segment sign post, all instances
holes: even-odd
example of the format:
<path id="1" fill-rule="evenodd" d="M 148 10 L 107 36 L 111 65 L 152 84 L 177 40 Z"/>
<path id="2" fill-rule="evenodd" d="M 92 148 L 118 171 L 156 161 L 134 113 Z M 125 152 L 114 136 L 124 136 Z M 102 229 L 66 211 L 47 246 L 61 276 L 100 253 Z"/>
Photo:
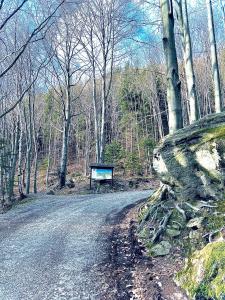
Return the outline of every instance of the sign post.
<path id="1" fill-rule="evenodd" d="M 92 187 L 92 180 L 99 181 L 111 181 L 111 185 L 113 186 L 113 177 L 114 167 L 113 165 L 99 164 L 91 164 L 90 167 L 91 170 L 90 175 L 90 190 Z"/>

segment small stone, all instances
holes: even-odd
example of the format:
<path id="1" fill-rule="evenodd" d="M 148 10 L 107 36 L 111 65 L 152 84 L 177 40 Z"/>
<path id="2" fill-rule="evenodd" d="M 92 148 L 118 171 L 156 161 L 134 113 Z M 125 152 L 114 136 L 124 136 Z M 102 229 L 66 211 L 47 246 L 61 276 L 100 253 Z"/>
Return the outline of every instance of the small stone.
<path id="1" fill-rule="evenodd" d="M 74 188 L 75 186 L 75 184 L 73 180 L 71 179 L 68 180 L 68 182 L 67 180 L 65 185 L 69 188 Z"/>
<path id="2" fill-rule="evenodd" d="M 169 229 L 169 227 L 166 231 L 166 234 L 171 237 L 175 237 L 179 236 L 181 232 L 179 230 L 173 229 Z"/>
<path id="3" fill-rule="evenodd" d="M 202 223 L 204 219 L 204 217 L 198 217 L 194 218 L 190 220 L 189 221 L 186 226 L 189 228 L 196 228 L 198 229 L 202 227 Z"/>
<path id="4" fill-rule="evenodd" d="M 162 283 L 161 282 L 157 282 L 158 285 L 161 289 L 162 287 Z"/>
<path id="5" fill-rule="evenodd" d="M 202 235 L 199 231 L 195 230 L 195 232 L 193 229 L 191 232 L 190 230 L 189 237 L 190 239 L 197 240 L 201 238 L 202 236 Z"/>
<path id="6" fill-rule="evenodd" d="M 55 195 L 55 192 L 52 190 L 50 190 L 45 193 L 48 195 Z"/>
<path id="7" fill-rule="evenodd" d="M 171 249 L 171 244 L 167 241 L 163 241 L 158 244 L 157 244 L 151 248 L 152 255 L 155 256 L 164 256 L 169 254 Z"/>

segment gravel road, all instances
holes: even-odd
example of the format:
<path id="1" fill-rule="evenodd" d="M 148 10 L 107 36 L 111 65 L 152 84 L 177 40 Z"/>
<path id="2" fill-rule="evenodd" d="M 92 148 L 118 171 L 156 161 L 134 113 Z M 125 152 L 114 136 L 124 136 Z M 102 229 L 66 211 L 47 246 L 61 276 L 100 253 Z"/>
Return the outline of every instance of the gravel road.
<path id="1" fill-rule="evenodd" d="M 31 201 L 18 205 L 6 214 L 0 216 L 0 300 L 70 300 L 101 299 L 101 289 L 104 289 L 102 277 L 96 271 L 97 266 L 107 259 L 108 251 L 108 236 L 110 232 L 110 224 L 114 217 L 127 206 L 149 196 L 152 191 L 140 191 L 136 192 L 125 192 L 109 194 L 74 196 L 53 196 L 39 195 Z"/>

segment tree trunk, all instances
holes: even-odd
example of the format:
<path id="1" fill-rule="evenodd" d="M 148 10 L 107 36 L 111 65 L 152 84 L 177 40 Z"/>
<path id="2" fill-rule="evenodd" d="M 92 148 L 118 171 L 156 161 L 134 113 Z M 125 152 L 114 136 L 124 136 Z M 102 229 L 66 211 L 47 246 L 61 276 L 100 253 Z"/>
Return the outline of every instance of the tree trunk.
<path id="1" fill-rule="evenodd" d="M 19 121 L 17 121 L 15 131 L 15 135 L 13 143 L 14 144 L 13 146 L 12 159 L 10 175 L 9 182 L 9 188 L 8 193 L 9 199 L 10 201 L 13 195 L 14 189 L 15 175 L 16 169 L 16 165 L 18 157 L 19 142 L 20 130 L 20 126 Z"/>
<path id="2" fill-rule="evenodd" d="M 220 1 L 220 5 L 223 17 L 224 27 L 225 30 L 225 3 L 222 3 L 225 1 L 221 0 Z"/>
<path id="3" fill-rule="evenodd" d="M 26 194 L 28 194 L 30 193 L 30 189 L 31 171 L 32 145 L 33 137 L 32 122 L 31 118 L 32 118 L 31 97 L 30 93 L 29 92 L 28 103 L 28 125 L 26 122 L 27 132 L 27 148 L 26 167 Z"/>
<path id="4" fill-rule="evenodd" d="M 61 157 L 60 172 L 60 176 L 59 180 L 60 188 L 63 188 L 65 185 L 66 181 L 67 169 L 68 151 L 68 146 L 69 132 L 70 122 L 70 118 L 66 118 L 68 119 L 64 120 L 63 136 L 63 140 Z"/>
<path id="5" fill-rule="evenodd" d="M 20 196 L 20 198 L 22 198 L 24 197 L 23 190 L 23 180 L 22 163 L 22 150 L 23 134 L 22 121 L 21 108 L 19 105 L 19 121 L 20 125 L 19 142 L 18 159 L 18 188 Z"/>
<path id="6" fill-rule="evenodd" d="M 48 150 L 48 159 L 47 163 L 46 178 L 46 189 L 48 189 L 49 185 L 49 172 L 50 168 L 51 152 L 51 146 L 52 132 L 52 128 L 50 123 L 49 128 L 50 132 L 49 133 Z M 49 118 L 51 119 L 51 117 Z M 51 120 L 50 121 L 51 124 Z"/>
<path id="7" fill-rule="evenodd" d="M 213 76 L 214 85 L 215 105 L 215 112 L 218 113 L 222 111 L 222 100 L 221 93 L 220 78 L 218 60 L 217 53 L 217 49 L 215 35 L 214 22 L 212 4 L 211 0 L 206 0 L 207 9 L 208 17 L 208 25 L 209 35 L 211 54 L 211 61 Z"/>
<path id="8" fill-rule="evenodd" d="M 106 91 L 106 82 L 107 78 L 106 69 L 106 61 L 105 63 L 102 80 L 102 98 L 101 115 L 101 121 L 100 138 L 100 155 L 99 153 L 100 162 L 103 163 L 104 161 L 104 157 L 105 139 L 105 124 L 106 106 L 106 98 L 107 100 Z"/>
<path id="9" fill-rule="evenodd" d="M 64 105 L 64 110 L 65 108 L 64 114 L 63 133 L 62 149 L 61 156 L 60 169 L 59 180 L 60 188 L 64 187 L 66 183 L 67 168 L 68 156 L 68 151 L 69 133 L 71 121 L 71 77 L 68 68 L 67 81 L 67 92 L 66 99 Z"/>
<path id="10" fill-rule="evenodd" d="M 182 43 L 184 62 L 186 79 L 188 96 L 189 105 L 190 109 L 189 120 L 190 124 L 196 121 L 199 117 L 199 110 L 197 96 L 195 80 L 192 51 L 192 46 L 189 27 L 189 20 L 187 6 L 187 0 L 179 0 L 175 3 L 177 3 L 177 12 L 180 25 L 181 29 Z"/>
<path id="11" fill-rule="evenodd" d="M 183 127 L 183 122 L 181 100 L 181 83 L 179 78 L 178 69 L 177 57 L 175 45 L 174 26 L 174 21 L 172 0 L 160 0 L 161 13 L 162 17 L 163 27 L 163 43 L 166 62 L 167 70 L 167 96 L 169 115 L 169 129 L 170 133 L 174 132 L 178 129 Z"/>
<path id="12" fill-rule="evenodd" d="M 99 163 L 100 161 L 100 138 L 99 134 L 98 117 L 97 100 L 97 96 L 96 87 L 97 85 L 95 75 L 95 68 L 93 65 L 93 72 L 92 89 L 92 96 L 94 112 L 94 123 L 95 137 L 96 155 L 96 162 Z"/>

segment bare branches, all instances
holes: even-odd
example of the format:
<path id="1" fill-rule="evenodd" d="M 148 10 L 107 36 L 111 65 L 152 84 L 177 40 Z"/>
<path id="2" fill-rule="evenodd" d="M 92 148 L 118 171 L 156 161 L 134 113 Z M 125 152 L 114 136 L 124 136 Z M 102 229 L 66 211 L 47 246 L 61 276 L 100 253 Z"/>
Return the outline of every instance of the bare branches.
<path id="1" fill-rule="evenodd" d="M 11 18 L 23 7 L 26 2 L 28 2 L 28 0 L 23 0 L 21 4 L 9 14 L 9 16 L 4 20 L 2 24 L 0 24 L 0 31 L 1 31 Z M 1 0 L 0 6 L 0 10 L 2 8 L 4 1 L 5 0 Z"/>
<path id="2" fill-rule="evenodd" d="M 49 63 L 49 61 L 48 59 L 46 63 L 46 59 L 44 62 L 42 62 L 37 71 L 36 74 L 33 79 L 29 84 L 25 90 L 24 90 L 19 98 L 10 108 L 5 110 L 4 112 L 0 114 L 0 119 L 2 118 L 15 109 L 15 108 L 24 98 L 27 93 L 33 85 L 37 79 L 39 74 L 40 70 L 44 67 Z"/>
<path id="3" fill-rule="evenodd" d="M 20 51 L 17 53 L 15 57 L 12 61 L 5 69 L 5 70 L 0 73 L 0 78 L 4 76 L 15 64 L 21 56 L 25 51 L 29 44 L 35 36 L 37 36 L 38 33 L 42 32 L 42 31 L 48 24 L 51 19 L 66 0 L 62 0 L 58 6 L 57 4 L 57 6 L 50 15 L 49 15 L 35 28 L 27 39 L 23 46 L 20 47 Z M 25 3 L 27 0 L 22 1 Z"/>

